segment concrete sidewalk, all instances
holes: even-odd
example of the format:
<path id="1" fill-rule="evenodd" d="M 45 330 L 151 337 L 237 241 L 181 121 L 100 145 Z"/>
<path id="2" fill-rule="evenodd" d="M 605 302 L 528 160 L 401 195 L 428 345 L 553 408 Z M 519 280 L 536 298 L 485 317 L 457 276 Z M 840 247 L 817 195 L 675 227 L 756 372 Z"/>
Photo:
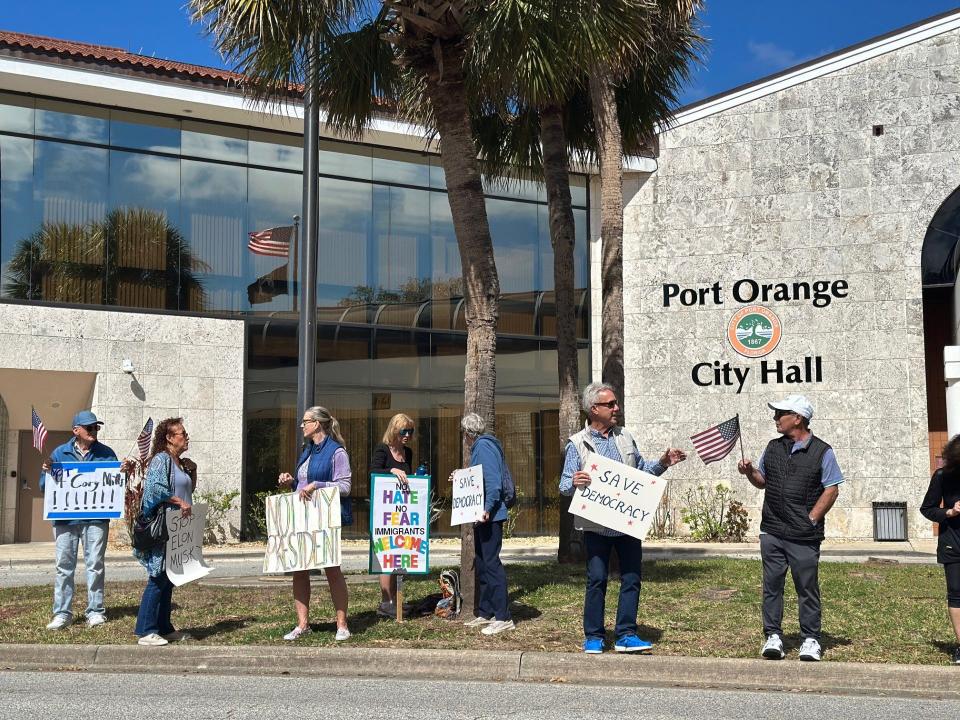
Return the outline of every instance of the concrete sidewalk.
<path id="1" fill-rule="evenodd" d="M 312 648 L 289 646 L 212 646 L 183 644 L 151 649 L 134 645 L 0 645 L 0 670 L 47 671 L 135 672 L 173 674 L 335 676 L 397 679 L 398 669 L 409 668 L 416 679 L 543 682 L 609 686 L 658 686 L 712 689 L 815 692 L 819 693 L 922 697 L 926 699 L 960 699 L 957 669 L 949 666 L 782 661 L 617 655 L 586 656 L 582 654 L 491 650 L 487 651 L 363 648 L 352 647 Z"/>
<path id="2" fill-rule="evenodd" d="M 936 539 L 902 542 L 873 542 L 825 541 L 821 549 L 822 561 L 859 562 L 936 563 Z M 719 557 L 731 557 L 741 559 L 759 559 L 759 542 L 729 543 L 700 543 L 656 540 L 644 542 L 644 560 L 696 559 Z M 0 545 L 0 568 L 20 566 L 44 566 L 52 564 L 55 553 L 53 541 Z M 538 561 L 550 561 L 556 558 L 556 540 L 537 538 L 529 539 L 517 538 L 505 541 L 501 557 L 507 562 Z M 240 544 L 204 547 L 204 556 L 211 560 L 250 560 L 262 558 L 265 545 L 256 543 Z M 443 538 L 433 540 L 431 546 L 432 565 L 455 562 L 459 554 L 459 540 Z M 111 564 L 136 562 L 128 547 L 109 547 L 106 560 Z M 364 556 L 368 553 L 366 540 L 345 540 L 342 545 L 342 553 L 347 556 Z"/>

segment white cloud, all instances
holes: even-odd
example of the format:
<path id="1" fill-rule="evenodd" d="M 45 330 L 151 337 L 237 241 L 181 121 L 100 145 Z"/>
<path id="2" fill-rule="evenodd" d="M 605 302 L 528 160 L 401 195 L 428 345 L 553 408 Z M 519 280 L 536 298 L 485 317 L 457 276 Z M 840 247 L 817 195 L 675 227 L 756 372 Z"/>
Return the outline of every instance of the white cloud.
<path id="1" fill-rule="evenodd" d="M 755 61 L 770 68 L 776 69 L 780 69 L 801 63 L 803 59 L 792 50 L 778 46 L 777 44 L 770 42 L 764 42 L 758 43 L 751 40 L 748 44 L 748 50 Z"/>

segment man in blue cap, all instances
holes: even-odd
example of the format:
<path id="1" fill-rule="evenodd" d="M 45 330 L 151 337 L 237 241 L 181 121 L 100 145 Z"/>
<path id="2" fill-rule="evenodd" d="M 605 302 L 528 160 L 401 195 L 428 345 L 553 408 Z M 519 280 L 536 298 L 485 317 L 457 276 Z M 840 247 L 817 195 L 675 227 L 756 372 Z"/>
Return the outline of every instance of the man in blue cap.
<path id="1" fill-rule="evenodd" d="M 69 626 L 73 621 L 72 605 L 74 590 L 74 577 L 77 563 L 78 545 L 82 539 L 87 579 L 88 603 L 85 615 L 88 626 L 94 627 L 105 623 L 104 588 L 105 578 L 104 563 L 109 521 L 104 520 L 57 520 L 53 522 L 56 556 L 56 574 L 54 586 L 53 617 L 46 629 L 57 630 Z M 43 471 L 49 471 L 50 463 L 73 462 L 116 461 L 117 457 L 113 450 L 96 439 L 102 424 L 91 410 L 84 410 L 76 414 L 73 420 L 73 439 L 54 449 L 48 462 L 43 463 Z M 132 460 L 123 461 L 121 471 L 126 473 L 132 469 Z M 45 490 L 45 473 L 40 480 L 41 491 Z"/>

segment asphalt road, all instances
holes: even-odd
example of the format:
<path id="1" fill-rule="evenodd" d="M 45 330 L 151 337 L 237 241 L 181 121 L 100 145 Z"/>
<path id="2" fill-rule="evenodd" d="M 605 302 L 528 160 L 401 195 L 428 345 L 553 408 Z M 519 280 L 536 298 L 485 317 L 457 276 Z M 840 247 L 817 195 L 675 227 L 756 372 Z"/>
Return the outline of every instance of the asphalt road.
<path id="1" fill-rule="evenodd" d="M 504 718 L 517 719 L 586 720 L 616 717 L 673 720 L 745 720 L 783 717 L 844 719 L 899 720 L 911 717 L 958 717 L 960 702 L 873 697 L 638 688 L 607 688 L 542 684 L 458 682 L 413 682 L 376 680 L 238 676 L 157 676 L 138 674 L 0 672 L 0 720 L 30 718 L 69 718 L 73 720 L 110 720 L 114 718 L 146 718 L 185 717 L 191 720 L 249 718 L 260 720 L 289 720 L 293 718 L 335 718 L 342 720 L 401 717 L 405 720 Z"/>

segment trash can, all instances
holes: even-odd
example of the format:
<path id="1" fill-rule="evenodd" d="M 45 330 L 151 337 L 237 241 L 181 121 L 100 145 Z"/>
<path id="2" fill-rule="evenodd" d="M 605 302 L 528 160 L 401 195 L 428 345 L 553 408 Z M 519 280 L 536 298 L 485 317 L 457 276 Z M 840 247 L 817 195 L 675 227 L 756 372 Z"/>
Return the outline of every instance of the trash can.
<path id="1" fill-rule="evenodd" d="M 873 502 L 874 536 L 874 541 L 907 541 L 907 529 L 906 502 Z"/>

